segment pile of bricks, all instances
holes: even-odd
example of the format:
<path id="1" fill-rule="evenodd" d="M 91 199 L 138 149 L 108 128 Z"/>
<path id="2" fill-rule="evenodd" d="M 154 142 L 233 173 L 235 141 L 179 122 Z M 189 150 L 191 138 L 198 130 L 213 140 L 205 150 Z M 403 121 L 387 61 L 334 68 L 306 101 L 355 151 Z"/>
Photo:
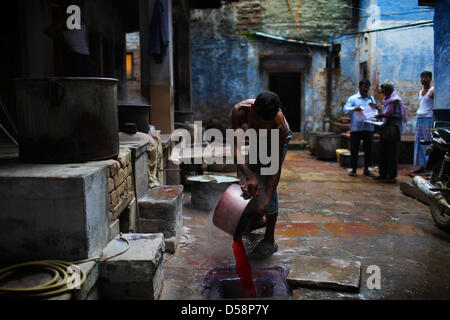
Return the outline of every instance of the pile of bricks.
<path id="1" fill-rule="evenodd" d="M 119 217 L 122 212 L 127 208 L 134 198 L 134 188 L 133 175 L 131 151 L 128 149 L 122 148 L 117 161 L 112 160 L 108 161 L 109 167 L 108 187 L 109 199 L 109 213 L 110 223 L 113 224 Z"/>

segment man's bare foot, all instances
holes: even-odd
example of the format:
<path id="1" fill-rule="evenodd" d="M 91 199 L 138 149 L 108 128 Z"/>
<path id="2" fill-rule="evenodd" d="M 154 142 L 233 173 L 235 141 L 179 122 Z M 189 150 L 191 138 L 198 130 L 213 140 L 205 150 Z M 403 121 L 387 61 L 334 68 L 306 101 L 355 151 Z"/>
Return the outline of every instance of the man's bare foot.
<path id="1" fill-rule="evenodd" d="M 258 244 L 252 252 L 249 257 L 252 259 L 265 259 L 271 256 L 276 252 L 278 251 L 278 244 L 274 241 L 263 239 L 263 240 L 258 243 Z"/>

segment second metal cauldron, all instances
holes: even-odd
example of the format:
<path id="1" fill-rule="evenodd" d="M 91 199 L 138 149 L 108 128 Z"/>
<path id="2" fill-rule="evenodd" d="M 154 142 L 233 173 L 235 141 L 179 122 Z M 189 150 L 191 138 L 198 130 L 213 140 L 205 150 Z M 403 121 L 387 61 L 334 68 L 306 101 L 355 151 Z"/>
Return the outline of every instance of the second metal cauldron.
<path id="1" fill-rule="evenodd" d="M 24 79 L 16 80 L 16 87 L 19 135 L 19 156 L 23 161 L 35 163 L 75 163 L 109 159 L 117 157 L 119 152 L 119 140 L 117 98 L 117 90 L 118 80 L 114 79 L 90 78 L 50 78 L 46 79 Z"/>

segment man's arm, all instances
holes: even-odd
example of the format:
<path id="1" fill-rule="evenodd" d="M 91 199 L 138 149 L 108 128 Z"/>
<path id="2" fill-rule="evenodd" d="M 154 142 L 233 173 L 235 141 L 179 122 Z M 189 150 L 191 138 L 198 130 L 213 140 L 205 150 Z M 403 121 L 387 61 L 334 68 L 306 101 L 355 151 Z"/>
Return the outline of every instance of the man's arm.
<path id="1" fill-rule="evenodd" d="M 353 112 L 354 111 L 359 111 L 363 110 L 359 107 L 354 106 L 354 100 L 351 98 L 349 98 L 344 106 L 343 110 L 344 114 L 349 114 Z"/>

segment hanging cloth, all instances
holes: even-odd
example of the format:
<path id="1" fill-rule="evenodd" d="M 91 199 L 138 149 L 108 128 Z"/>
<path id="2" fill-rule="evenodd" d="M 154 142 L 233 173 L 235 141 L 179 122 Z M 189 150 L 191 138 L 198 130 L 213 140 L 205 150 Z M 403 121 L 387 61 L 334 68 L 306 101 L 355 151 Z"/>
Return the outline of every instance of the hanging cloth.
<path id="1" fill-rule="evenodd" d="M 149 47 L 149 55 L 153 56 L 157 64 L 162 64 L 164 58 L 167 54 L 167 49 L 169 44 L 164 16 L 164 7 L 160 0 L 156 0 L 155 2 L 152 20 L 150 36 Z"/>

